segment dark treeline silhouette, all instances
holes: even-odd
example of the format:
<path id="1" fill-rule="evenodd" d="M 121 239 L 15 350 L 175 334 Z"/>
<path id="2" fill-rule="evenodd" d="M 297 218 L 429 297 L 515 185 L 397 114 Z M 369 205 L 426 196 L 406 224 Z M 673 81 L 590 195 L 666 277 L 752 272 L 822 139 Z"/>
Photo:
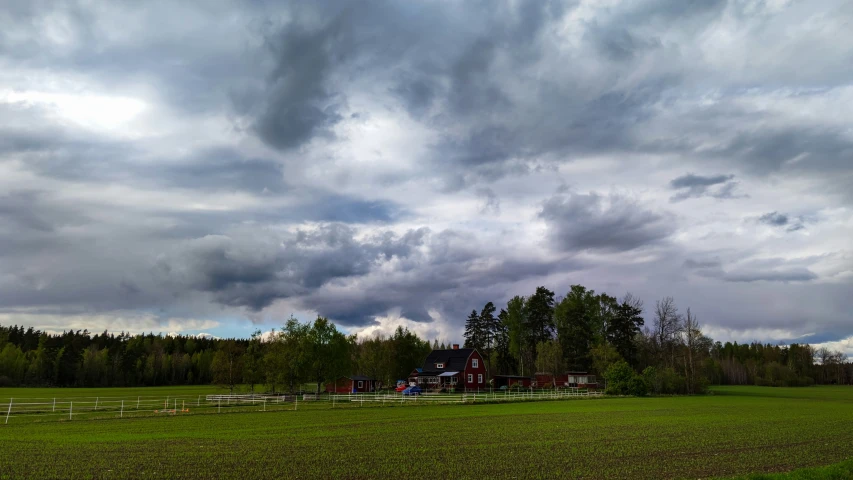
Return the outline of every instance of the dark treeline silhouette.
<path id="1" fill-rule="evenodd" d="M 507 374 L 531 376 L 536 373 L 562 374 L 567 371 L 582 371 L 599 375 L 612 393 L 701 393 L 711 384 L 798 386 L 817 384 L 850 384 L 853 380 L 853 366 L 844 354 L 803 344 L 782 345 L 719 343 L 705 335 L 695 314 L 688 308 L 682 315 L 671 296 L 656 301 L 652 309 L 645 309 L 642 301 L 629 293 L 618 299 L 574 284 L 562 298 L 541 286 L 530 296 L 514 296 L 500 310 L 491 302 L 469 314 L 465 324 L 465 346 L 479 349 L 486 362 L 488 375 Z M 216 384 L 233 391 L 244 384 L 248 390 L 297 391 L 309 382 L 318 391 L 339 377 L 355 374 L 371 376 L 388 387 L 420 366 L 431 349 L 446 347 L 435 340 L 432 344 L 401 326 L 391 335 L 356 336 L 343 334 L 325 317 L 304 324 L 291 316 L 280 329 L 264 337 L 258 330 L 248 339 L 220 339 L 186 336 L 111 334 L 105 332 L 91 336 L 86 330 L 51 334 L 20 326 L 0 327 L 0 386 L 135 386 Z"/>
<path id="2" fill-rule="evenodd" d="M 580 285 L 573 285 L 563 298 L 555 298 L 555 292 L 539 286 L 529 297 L 515 296 L 495 315 L 496 307 L 489 301 L 480 312 L 472 311 L 466 320 L 465 346 L 477 348 L 484 354 L 491 374 L 515 374 L 529 376 L 537 372 L 557 374 L 569 370 L 596 373 L 606 381 L 608 388 L 615 393 L 701 393 L 710 384 L 728 384 L 786 386 L 800 386 L 816 384 L 848 384 L 853 382 L 853 366 L 843 353 L 796 344 L 782 346 L 715 342 L 702 332 L 698 318 L 689 308 L 682 314 L 671 296 L 656 301 L 653 308 L 645 310 L 643 302 L 629 293 L 619 299 L 603 293 L 599 294 Z"/>
<path id="3" fill-rule="evenodd" d="M 0 327 L 0 386 L 18 385 L 41 386 L 86 386 L 90 387 L 175 385 L 182 384 L 210 384 L 213 379 L 212 369 L 216 352 L 226 344 L 245 345 L 248 340 L 225 340 L 188 336 L 165 336 L 150 334 L 133 335 L 122 333 L 117 335 L 106 332 L 92 335 L 87 331 L 67 331 L 61 334 L 51 334 L 22 326 Z"/>

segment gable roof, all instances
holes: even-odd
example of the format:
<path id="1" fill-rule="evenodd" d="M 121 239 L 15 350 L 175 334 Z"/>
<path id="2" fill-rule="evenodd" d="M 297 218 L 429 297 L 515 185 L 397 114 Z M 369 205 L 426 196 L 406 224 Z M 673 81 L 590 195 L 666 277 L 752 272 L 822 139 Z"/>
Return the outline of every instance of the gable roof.
<path id="1" fill-rule="evenodd" d="M 433 350 L 427 357 L 424 363 L 423 372 L 464 371 L 467 360 L 475 350 L 471 348 Z M 444 363 L 444 369 L 436 369 L 435 363 Z"/>
<path id="2" fill-rule="evenodd" d="M 350 380 L 359 381 L 373 381 L 374 379 L 370 377 L 359 375 L 355 375 L 348 377 Z"/>

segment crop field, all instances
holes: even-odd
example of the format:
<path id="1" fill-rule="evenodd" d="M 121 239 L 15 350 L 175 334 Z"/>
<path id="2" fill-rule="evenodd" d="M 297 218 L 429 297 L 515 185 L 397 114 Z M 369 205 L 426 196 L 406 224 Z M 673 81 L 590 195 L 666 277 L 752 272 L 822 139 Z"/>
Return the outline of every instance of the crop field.
<path id="1" fill-rule="evenodd" d="M 839 463 L 853 457 L 853 387 L 820 387 L 793 389 L 758 387 L 716 388 L 714 395 L 689 397 L 613 398 L 462 405 L 430 405 L 412 409 L 377 403 L 373 408 L 307 408 L 215 414 L 39 422 L 12 422 L 0 426 L 0 478 L 389 478 L 396 477 L 445 478 L 703 478 L 780 472 Z M 70 390 L 25 392 L 21 389 L 1 389 L 0 399 L 17 396 L 69 397 Z M 180 393 L 195 396 L 219 391 L 211 389 Z M 148 389 L 133 395 L 152 395 Z"/>

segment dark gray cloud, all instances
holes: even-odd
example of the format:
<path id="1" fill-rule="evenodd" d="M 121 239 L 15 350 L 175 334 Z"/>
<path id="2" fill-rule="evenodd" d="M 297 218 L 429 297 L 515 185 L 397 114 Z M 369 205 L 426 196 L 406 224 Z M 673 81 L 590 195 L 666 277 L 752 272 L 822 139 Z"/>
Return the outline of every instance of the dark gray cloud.
<path id="1" fill-rule="evenodd" d="M 326 224 L 314 230 L 299 230 L 286 235 L 257 238 L 210 236 L 192 240 L 157 261 L 157 276 L 171 289 L 179 291 L 189 289 L 210 294 L 218 303 L 260 311 L 277 300 L 293 298 L 301 305 L 349 326 L 363 326 L 395 309 L 400 309 L 406 318 L 421 322 L 430 321 L 428 311 L 432 308 L 458 315 L 467 310 L 473 291 L 478 299 L 489 298 L 496 286 L 534 276 L 541 276 L 557 270 L 567 271 L 578 268 L 579 264 L 568 261 L 551 262 L 497 257 L 487 268 L 477 267 L 483 260 L 483 254 L 470 244 L 471 237 L 451 231 L 433 233 L 424 228 L 408 231 L 402 235 L 386 232 L 358 239 L 354 229 L 342 224 Z"/>
<path id="2" fill-rule="evenodd" d="M 742 198 L 746 196 L 733 193 L 738 184 L 734 179 L 734 174 L 723 175 L 703 176 L 690 173 L 673 179 L 670 183 L 671 188 L 679 191 L 669 199 L 673 202 L 677 202 L 691 198 L 698 198 L 706 196 L 719 199 Z"/>
<path id="3" fill-rule="evenodd" d="M 192 240 L 173 253 L 160 259 L 157 268 L 166 280 L 180 287 L 211 293 L 218 302 L 231 306 L 246 307 L 258 311 L 268 306 L 275 300 L 305 294 L 335 279 L 362 276 L 370 272 L 372 266 L 381 257 L 401 256 L 405 258 L 422 239 L 423 232 L 410 232 L 399 239 L 392 235 L 361 242 L 354 238 L 355 231 L 344 224 L 327 224 L 314 231 L 299 230 L 287 238 L 265 237 L 257 240 L 224 236 L 208 236 Z"/>
<path id="4" fill-rule="evenodd" d="M 805 265 L 799 265 L 802 261 L 792 261 L 777 259 L 748 260 L 732 266 L 724 266 L 719 258 L 699 260 L 689 258 L 684 261 L 683 266 L 698 275 L 710 278 L 718 278 L 726 282 L 750 283 L 755 282 L 808 282 L 820 278 Z"/>
<path id="5" fill-rule="evenodd" d="M 818 277 L 815 273 L 805 268 L 783 268 L 785 269 L 767 270 L 747 270 L 730 272 L 724 275 L 723 280 L 730 282 L 755 282 L 759 281 L 774 282 L 804 282 L 817 279 Z"/>
<path id="6" fill-rule="evenodd" d="M 786 231 L 792 232 L 801 230 L 805 228 L 802 218 L 792 218 L 788 215 L 775 211 L 763 215 L 758 218 L 758 222 L 774 227 L 784 227 Z"/>
<path id="7" fill-rule="evenodd" d="M 668 214 L 651 211 L 631 199 L 618 195 L 602 196 L 596 193 L 584 194 L 571 193 L 567 195 L 555 195 L 545 202 L 539 215 L 548 225 L 550 238 L 555 248 L 565 251 L 588 250 L 615 251 L 626 251 L 661 243 L 675 231 L 674 221 Z"/>

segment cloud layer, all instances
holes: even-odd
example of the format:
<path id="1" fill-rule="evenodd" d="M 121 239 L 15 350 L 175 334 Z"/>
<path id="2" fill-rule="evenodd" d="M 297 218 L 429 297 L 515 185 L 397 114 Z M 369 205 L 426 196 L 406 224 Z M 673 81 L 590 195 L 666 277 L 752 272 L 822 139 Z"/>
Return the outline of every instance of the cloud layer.
<path id="1" fill-rule="evenodd" d="M 54 1 L 34 6 L 20 2 L 0 13 L 0 319 L 54 329 L 91 320 L 91 330 L 114 326 L 245 336 L 255 323 L 273 327 L 290 315 L 326 315 L 351 331 L 384 331 L 404 323 L 427 335 L 458 340 L 466 313 L 490 300 L 499 303 L 543 284 L 564 293 L 573 282 L 618 295 L 630 290 L 650 302 L 667 294 L 691 309 L 723 340 L 843 342 L 853 334 L 853 259 L 848 238 L 853 238 L 852 87 L 847 66 L 853 53 L 853 5 L 840 0 L 755 2 L 650 0 L 596 1 L 353 2 L 242 2 L 223 0 L 196 6 L 157 2 L 137 5 Z"/>

